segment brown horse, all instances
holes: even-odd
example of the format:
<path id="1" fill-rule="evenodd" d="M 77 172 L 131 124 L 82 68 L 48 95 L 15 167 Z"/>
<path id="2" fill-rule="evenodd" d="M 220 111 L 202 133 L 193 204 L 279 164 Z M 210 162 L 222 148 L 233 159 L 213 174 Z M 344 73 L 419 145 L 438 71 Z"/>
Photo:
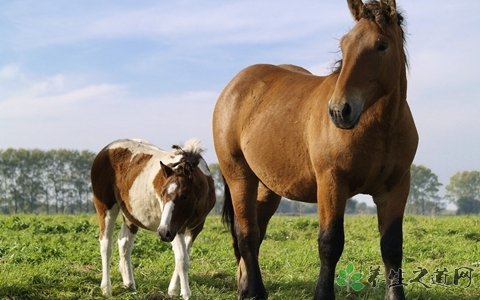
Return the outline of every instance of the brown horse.
<path id="1" fill-rule="evenodd" d="M 417 148 L 418 136 L 406 98 L 406 58 L 404 47 L 403 16 L 397 11 L 395 1 L 374 1 L 348 0 L 348 6 L 357 24 L 341 39 L 342 61 L 337 70 L 325 77 L 311 75 L 308 71 L 290 66 L 256 65 L 244 69 L 226 86 L 219 98 L 214 111 L 213 124 L 214 143 L 220 166 L 227 184 L 224 214 L 231 227 L 238 264 L 238 290 L 240 299 L 251 297 L 262 299 L 268 298 L 258 263 L 259 247 L 264 237 L 268 222 L 278 206 L 281 196 L 301 201 L 317 203 L 320 228 L 318 246 L 321 266 L 314 299 L 334 299 L 334 283 L 335 269 L 344 247 L 344 212 L 347 199 L 359 193 L 371 194 L 377 206 L 379 230 L 381 235 L 381 250 L 387 281 L 386 299 L 405 299 L 403 285 L 388 280 L 402 267 L 402 221 L 410 183 L 410 166 Z"/>
<path id="2" fill-rule="evenodd" d="M 191 295 L 188 278 L 189 253 L 193 242 L 204 226 L 205 219 L 215 203 L 214 183 L 206 163 L 201 156 L 202 151 L 197 140 L 190 141 L 181 148 L 175 145 L 173 151 L 164 151 L 145 141 L 133 140 L 118 140 L 105 147 L 95 158 L 91 172 L 92 187 L 94 196 L 93 200 L 97 213 L 100 229 L 99 235 L 102 261 L 102 276 L 101 289 L 104 296 L 111 296 L 112 290 L 110 276 L 110 260 L 112 249 L 112 236 L 117 215 L 121 210 L 123 217 L 123 223 L 118 240 L 120 258 L 119 267 L 125 288 L 135 289 L 131 259 L 134 240 L 139 227 L 157 232 L 162 240 L 171 242 L 175 257 L 175 268 L 168 290 L 170 296 L 178 295 L 180 282 L 180 295 L 187 300 Z"/>

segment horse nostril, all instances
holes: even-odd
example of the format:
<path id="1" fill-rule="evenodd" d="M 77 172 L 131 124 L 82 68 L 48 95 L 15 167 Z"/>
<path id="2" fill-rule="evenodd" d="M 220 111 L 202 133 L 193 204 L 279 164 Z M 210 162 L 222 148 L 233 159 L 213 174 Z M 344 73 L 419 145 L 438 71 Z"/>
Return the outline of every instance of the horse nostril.
<path id="1" fill-rule="evenodd" d="M 349 118 L 352 112 L 352 109 L 349 103 L 345 103 L 343 108 L 342 111 L 342 119 L 345 120 Z"/>
<path id="2" fill-rule="evenodd" d="M 330 108 L 329 109 L 329 114 L 332 119 L 335 119 L 335 110 Z"/>
<path id="3" fill-rule="evenodd" d="M 163 241 L 170 242 L 172 241 L 174 236 L 173 236 L 172 232 L 168 229 L 164 227 L 160 228 L 157 231 L 159 235 L 161 240 Z"/>

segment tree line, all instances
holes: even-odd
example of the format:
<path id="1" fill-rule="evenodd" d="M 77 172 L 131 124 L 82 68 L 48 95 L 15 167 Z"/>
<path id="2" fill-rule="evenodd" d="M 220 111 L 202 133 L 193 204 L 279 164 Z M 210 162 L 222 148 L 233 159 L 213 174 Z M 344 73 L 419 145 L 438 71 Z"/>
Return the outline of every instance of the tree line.
<path id="1" fill-rule="evenodd" d="M 94 211 L 92 200 L 90 177 L 90 168 L 95 156 L 94 152 L 61 149 L 57 150 L 47 150 L 8 149 L 0 151 L 0 214 L 35 213 L 58 214 L 90 213 Z M 459 172 L 451 177 L 442 198 L 440 194 L 441 185 L 437 176 L 427 167 L 420 165 L 412 165 L 411 172 L 411 187 L 406 210 L 406 213 L 430 215 L 443 214 L 449 202 L 457 205 L 457 214 L 480 214 L 480 171 L 469 171 Z M 316 205 L 282 199 L 277 212 L 285 214 L 301 214 L 316 213 Z M 217 200 L 213 213 L 221 213 L 223 202 L 223 180 L 218 164 L 209 164 L 210 169 L 214 178 Z M 354 199 L 349 199 L 346 208 L 346 213 L 374 213 L 376 209 Z"/>
<path id="2" fill-rule="evenodd" d="M 32 150 L 21 149 L 0 150 L 0 212 L 6 214 L 29 213 L 86 213 L 93 212 L 91 197 L 90 168 L 94 158 L 94 153 L 87 151 L 66 150 L 62 149 L 45 151 L 36 149 Z"/>
<path id="3" fill-rule="evenodd" d="M 411 184 L 406 211 L 408 213 L 427 215 L 434 215 L 443 213 L 449 203 L 455 204 L 457 208 L 456 214 L 480 214 L 480 171 L 466 171 L 458 172 L 451 177 L 448 184 L 445 187 L 445 192 L 442 198 L 440 194 L 440 189 L 443 184 L 438 181 L 438 176 L 427 167 L 422 165 L 412 165 L 411 170 Z"/>

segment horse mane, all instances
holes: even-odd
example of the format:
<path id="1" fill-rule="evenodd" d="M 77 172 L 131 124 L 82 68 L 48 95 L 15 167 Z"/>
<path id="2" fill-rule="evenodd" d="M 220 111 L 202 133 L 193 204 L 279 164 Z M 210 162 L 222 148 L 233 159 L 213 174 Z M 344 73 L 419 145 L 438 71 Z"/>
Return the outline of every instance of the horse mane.
<path id="1" fill-rule="evenodd" d="M 405 47 L 406 43 L 405 34 L 405 19 L 402 12 L 397 9 L 393 12 L 392 12 L 390 7 L 386 5 L 381 5 L 379 1 L 375 0 L 370 0 L 364 4 L 362 16 L 361 17 L 368 20 L 376 22 L 379 27 L 383 30 L 385 30 L 385 26 L 392 23 L 394 14 L 395 16 L 396 14 L 397 24 L 400 28 L 401 32 L 403 45 L 405 56 L 405 64 L 408 69 L 408 61 L 407 52 Z M 342 66 L 343 60 L 339 59 L 333 64 L 332 69 L 332 74 L 336 74 L 340 73 Z"/>
<path id="2" fill-rule="evenodd" d="M 190 139 L 182 146 L 176 145 L 172 145 L 172 148 L 175 150 L 174 155 L 182 155 L 181 159 L 178 163 L 186 162 L 188 164 L 193 168 L 197 166 L 202 158 L 201 154 L 205 151 L 200 145 L 202 143 L 197 139 Z"/>
<path id="3" fill-rule="evenodd" d="M 364 7 L 362 17 L 369 20 L 374 21 L 379 25 L 379 27 L 383 29 L 387 24 L 391 24 L 394 18 L 392 17 L 396 15 L 397 20 L 397 24 L 401 27 L 403 33 L 403 27 L 402 27 L 404 20 L 403 14 L 397 10 L 392 11 L 390 6 L 386 5 L 381 5 L 379 1 L 374 0 L 370 0 L 364 4 Z"/>

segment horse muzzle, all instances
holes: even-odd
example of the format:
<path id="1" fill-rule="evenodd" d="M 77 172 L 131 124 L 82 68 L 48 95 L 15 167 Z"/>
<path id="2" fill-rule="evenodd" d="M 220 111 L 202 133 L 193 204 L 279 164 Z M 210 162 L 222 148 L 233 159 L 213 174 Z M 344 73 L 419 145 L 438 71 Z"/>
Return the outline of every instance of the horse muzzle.
<path id="1" fill-rule="evenodd" d="M 157 229 L 157 233 L 158 233 L 161 240 L 165 242 L 172 242 L 175 237 L 176 233 L 172 232 L 172 230 L 168 227 L 170 226 L 161 226 Z"/>
<path id="2" fill-rule="evenodd" d="M 337 127 L 341 129 L 353 129 L 357 124 L 360 118 L 361 112 L 362 114 L 363 104 L 358 103 L 354 102 L 343 101 L 338 103 L 330 99 L 328 107 L 329 109 L 329 116 L 332 121 L 335 125 Z"/>

